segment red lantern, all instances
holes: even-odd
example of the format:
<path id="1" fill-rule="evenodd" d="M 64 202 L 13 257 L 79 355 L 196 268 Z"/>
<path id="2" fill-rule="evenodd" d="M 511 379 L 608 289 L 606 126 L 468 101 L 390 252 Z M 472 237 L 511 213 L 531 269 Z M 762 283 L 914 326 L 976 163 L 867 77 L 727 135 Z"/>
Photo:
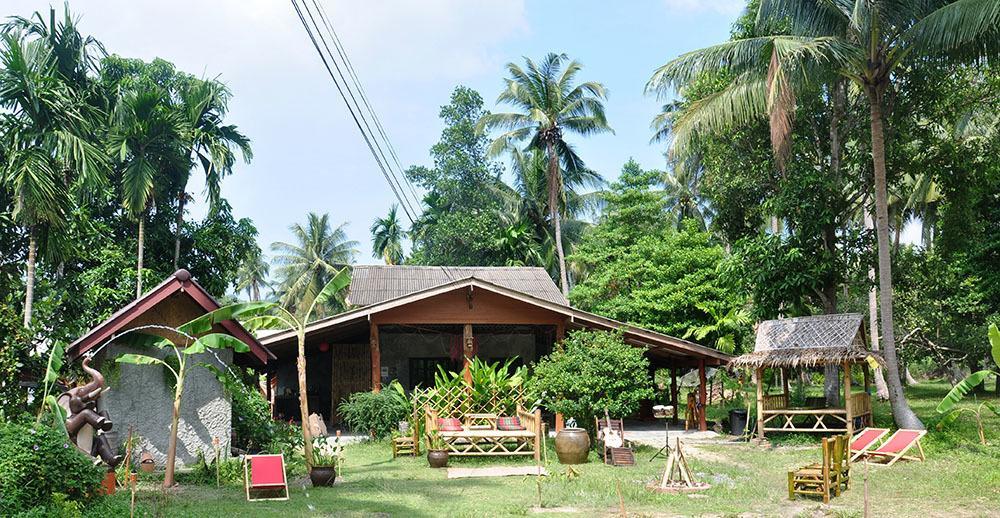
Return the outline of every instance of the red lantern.
<path id="1" fill-rule="evenodd" d="M 328 351 L 329 351 L 330 347 L 328 343 L 327 342 L 323 342 L 319 344 L 319 351 L 324 353 Z"/>

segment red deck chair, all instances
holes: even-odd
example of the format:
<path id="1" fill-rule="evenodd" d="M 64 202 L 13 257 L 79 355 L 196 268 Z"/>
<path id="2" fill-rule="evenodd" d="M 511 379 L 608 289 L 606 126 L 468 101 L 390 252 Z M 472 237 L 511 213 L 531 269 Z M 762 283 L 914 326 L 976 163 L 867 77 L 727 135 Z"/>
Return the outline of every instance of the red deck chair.
<path id="1" fill-rule="evenodd" d="M 866 452 L 864 457 L 871 461 L 889 466 L 901 459 L 922 461 L 926 459 L 919 440 L 928 432 L 920 430 L 899 429 L 883 444 L 877 449 Z M 918 457 L 906 456 L 905 453 L 915 444 L 919 453 Z"/>
<path id="2" fill-rule="evenodd" d="M 888 434 L 889 430 L 880 428 L 866 428 L 853 438 L 850 444 L 850 452 L 851 456 L 850 461 L 855 462 L 858 458 L 862 456 L 878 442 L 883 437 Z"/>
<path id="3" fill-rule="evenodd" d="M 269 454 L 267 455 L 246 455 L 244 464 L 246 497 L 248 501 L 259 500 L 288 500 L 289 496 L 283 454 Z M 251 497 L 252 493 L 281 494 L 278 490 L 283 491 L 283 496 L 259 497 Z"/>

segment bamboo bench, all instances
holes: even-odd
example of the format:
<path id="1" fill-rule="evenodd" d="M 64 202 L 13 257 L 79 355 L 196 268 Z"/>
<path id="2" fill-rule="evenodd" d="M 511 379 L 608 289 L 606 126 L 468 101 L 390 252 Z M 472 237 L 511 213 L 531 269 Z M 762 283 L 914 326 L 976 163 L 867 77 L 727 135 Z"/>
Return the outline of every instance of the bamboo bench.
<path id="1" fill-rule="evenodd" d="M 464 420 L 467 424 L 459 431 L 439 431 L 437 423 L 439 416 L 437 412 L 428 408 L 425 413 L 425 427 L 428 443 L 433 434 L 437 434 L 444 443 L 449 455 L 460 456 L 505 456 L 532 455 L 536 461 L 540 459 L 541 427 L 541 417 L 540 410 L 536 409 L 532 412 L 526 411 L 518 404 L 516 414 L 525 429 L 512 431 L 495 429 L 495 422 L 493 422 L 494 428 L 485 428 L 481 425 L 477 426 L 469 426 L 469 419 Z"/>

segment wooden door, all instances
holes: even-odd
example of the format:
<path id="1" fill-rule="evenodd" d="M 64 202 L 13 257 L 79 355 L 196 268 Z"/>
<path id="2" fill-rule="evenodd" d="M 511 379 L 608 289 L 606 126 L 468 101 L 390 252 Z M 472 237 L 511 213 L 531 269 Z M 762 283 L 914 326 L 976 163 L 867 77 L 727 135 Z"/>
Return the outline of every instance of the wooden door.
<path id="1" fill-rule="evenodd" d="M 366 342 L 361 344 L 341 344 L 331 345 L 332 355 L 331 404 L 331 423 L 340 423 L 341 419 L 337 408 L 343 400 L 353 393 L 372 390 L 371 361 L 369 346 Z"/>

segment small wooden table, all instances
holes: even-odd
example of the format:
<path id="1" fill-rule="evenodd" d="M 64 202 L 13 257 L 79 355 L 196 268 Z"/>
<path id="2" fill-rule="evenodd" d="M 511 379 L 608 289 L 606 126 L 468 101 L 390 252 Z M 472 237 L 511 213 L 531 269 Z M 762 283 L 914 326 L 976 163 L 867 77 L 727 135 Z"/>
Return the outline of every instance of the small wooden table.
<path id="1" fill-rule="evenodd" d="M 498 415 L 493 413 L 470 413 L 465 415 L 465 427 L 469 430 L 495 430 L 497 425 Z"/>

